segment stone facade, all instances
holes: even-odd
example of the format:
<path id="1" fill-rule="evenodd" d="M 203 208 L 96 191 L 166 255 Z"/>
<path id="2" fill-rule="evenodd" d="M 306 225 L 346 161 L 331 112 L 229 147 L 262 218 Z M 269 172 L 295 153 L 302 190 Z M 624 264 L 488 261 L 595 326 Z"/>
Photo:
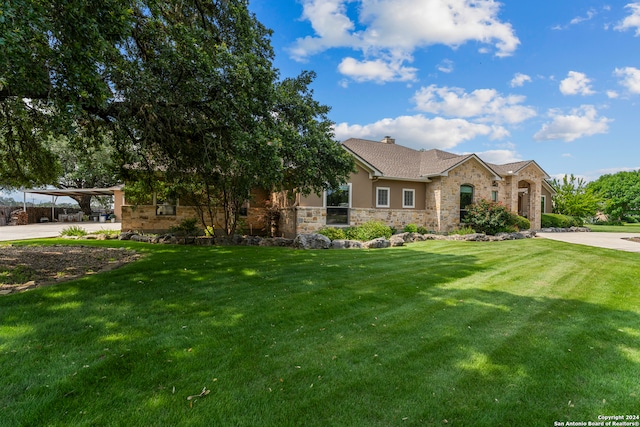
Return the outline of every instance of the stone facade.
<path id="1" fill-rule="evenodd" d="M 122 230 L 127 230 L 148 233 L 163 233 L 172 227 L 180 225 L 182 221 L 193 218 L 200 218 L 195 208 L 188 206 L 176 206 L 176 211 L 175 215 L 156 215 L 156 205 L 124 205 L 122 208 Z M 242 229 L 237 231 L 244 233 L 255 235 L 260 235 L 265 233 L 264 229 L 265 227 L 263 217 L 265 210 L 264 208 L 249 207 L 247 212 L 247 216 L 241 216 L 239 225 Z M 223 212 L 219 210 L 216 217 L 215 229 L 224 229 L 224 217 Z"/>

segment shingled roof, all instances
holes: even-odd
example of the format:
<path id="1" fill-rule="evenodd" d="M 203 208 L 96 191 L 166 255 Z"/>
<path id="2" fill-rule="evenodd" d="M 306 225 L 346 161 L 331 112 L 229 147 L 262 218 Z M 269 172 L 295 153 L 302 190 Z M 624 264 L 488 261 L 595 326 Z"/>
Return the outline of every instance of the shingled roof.
<path id="1" fill-rule="evenodd" d="M 445 176 L 453 168 L 473 158 L 477 160 L 498 178 L 500 174 L 497 169 L 481 160 L 474 154 L 459 155 L 435 149 L 424 151 L 420 151 L 392 143 L 381 142 L 352 138 L 342 142 L 343 147 L 364 164 L 372 169 L 374 174 L 388 178 L 422 180 L 437 176 Z M 389 137 L 384 140 L 393 141 Z"/>

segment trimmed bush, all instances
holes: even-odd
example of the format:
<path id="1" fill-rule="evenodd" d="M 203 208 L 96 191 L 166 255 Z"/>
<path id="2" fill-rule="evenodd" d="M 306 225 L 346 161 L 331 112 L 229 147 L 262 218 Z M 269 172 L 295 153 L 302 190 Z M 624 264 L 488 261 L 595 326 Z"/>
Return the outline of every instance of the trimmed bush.
<path id="1" fill-rule="evenodd" d="M 403 232 L 416 233 L 418 230 L 418 228 L 416 224 L 408 224 L 404 227 Z"/>
<path id="2" fill-rule="evenodd" d="M 318 229 L 318 234 L 324 235 L 325 236 L 331 240 L 339 240 L 346 239 L 346 235 L 344 229 L 342 228 L 328 227 L 324 227 L 319 230 Z"/>
<path id="3" fill-rule="evenodd" d="M 530 221 L 526 218 L 518 215 L 516 216 L 516 220 L 515 227 L 516 227 L 518 231 L 527 230 L 531 228 L 531 226 Z"/>
<path id="4" fill-rule="evenodd" d="M 464 227 L 457 229 L 450 232 L 449 231 L 449 235 L 467 235 L 476 233 L 476 232 L 473 228 L 469 227 Z"/>
<path id="5" fill-rule="evenodd" d="M 346 238 L 351 240 L 368 241 L 380 237 L 390 238 L 392 234 L 392 229 L 383 223 L 375 221 L 368 221 L 359 226 L 353 227 L 349 227 L 345 229 Z"/>
<path id="6" fill-rule="evenodd" d="M 579 227 L 584 225 L 583 221 L 578 218 L 566 215 L 558 214 L 542 214 L 541 219 L 541 228 L 562 228 Z"/>
<path id="7" fill-rule="evenodd" d="M 417 232 L 421 234 L 428 234 L 429 232 L 427 228 L 423 226 L 419 226 L 417 229 Z"/>

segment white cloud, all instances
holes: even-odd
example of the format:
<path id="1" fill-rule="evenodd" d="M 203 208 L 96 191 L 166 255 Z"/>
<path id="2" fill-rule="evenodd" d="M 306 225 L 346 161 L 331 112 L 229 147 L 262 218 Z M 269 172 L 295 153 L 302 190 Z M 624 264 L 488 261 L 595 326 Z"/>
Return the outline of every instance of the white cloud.
<path id="1" fill-rule="evenodd" d="M 568 77 L 561 81 L 560 86 L 560 90 L 562 94 L 567 95 L 590 95 L 595 93 L 592 89 L 590 84 L 591 80 L 587 78 L 586 74 L 574 71 L 571 71 L 568 73 Z"/>
<path id="2" fill-rule="evenodd" d="M 379 140 L 385 135 L 393 135 L 399 144 L 417 149 L 430 149 L 434 148 L 441 149 L 450 149 L 465 141 L 470 140 L 478 136 L 492 136 L 495 129 L 487 125 L 472 123 L 463 119 L 428 118 L 422 115 L 402 116 L 395 118 L 388 118 L 366 125 L 350 125 L 346 123 L 337 124 L 334 129 L 336 138 L 342 140 L 352 137 Z"/>
<path id="3" fill-rule="evenodd" d="M 373 81 L 381 83 L 391 81 L 416 81 L 417 68 L 406 67 L 402 66 L 402 61 L 386 61 L 382 59 L 359 61 L 351 57 L 347 57 L 342 60 L 338 67 L 340 73 L 358 82 Z"/>
<path id="4" fill-rule="evenodd" d="M 609 90 L 606 93 L 608 98 L 613 99 L 615 99 L 619 97 L 619 93 L 617 91 Z"/>
<path id="5" fill-rule="evenodd" d="M 640 69 L 633 67 L 626 67 L 621 69 L 615 68 L 614 75 L 623 79 L 619 83 L 628 89 L 630 93 L 636 94 L 640 94 Z"/>
<path id="6" fill-rule="evenodd" d="M 440 44 L 456 48 L 468 42 L 479 42 L 484 50 L 489 46 L 497 57 L 511 56 L 520 43 L 511 24 L 500 21 L 499 16 L 500 3 L 491 0 L 302 0 L 303 8 L 302 19 L 311 22 L 314 34 L 297 40 L 289 50 L 294 59 L 302 61 L 310 56 L 332 48 L 349 48 L 363 52 L 364 59 L 357 62 L 364 63 L 375 62 L 379 60 L 389 62 L 389 58 L 411 59 L 415 50 L 427 46 Z M 350 11 L 357 11 L 358 16 L 350 16 Z M 354 7 L 347 8 L 347 4 Z"/>
<path id="7" fill-rule="evenodd" d="M 439 65 L 438 63 L 437 69 L 441 72 L 446 73 L 450 73 L 454 71 L 454 62 L 448 59 L 444 59 Z"/>
<path id="8" fill-rule="evenodd" d="M 437 114 L 441 114 L 452 117 L 476 118 L 477 121 L 516 124 L 537 115 L 533 108 L 521 105 L 525 100 L 525 96 L 515 95 L 503 96 L 493 89 L 479 89 L 467 94 L 462 88 L 448 87 L 438 87 L 434 84 L 417 91 L 413 99 L 419 111 Z"/>
<path id="9" fill-rule="evenodd" d="M 516 73 L 513 78 L 510 82 L 510 86 L 513 87 L 521 87 L 523 86 L 525 82 L 532 82 L 532 78 L 529 76 L 525 74 L 520 73 Z"/>
<path id="10" fill-rule="evenodd" d="M 635 36 L 640 36 L 640 2 L 636 2 L 625 5 L 625 8 L 631 9 L 631 14 L 618 23 L 613 29 L 620 31 L 625 31 L 629 29 L 635 29 Z"/>
<path id="11" fill-rule="evenodd" d="M 591 9 L 588 11 L 586 16 L 579 16 L 574 18 L 570 21 L 570 25 L 574 25 L 587 21 L 591 20 L 597 13 L 594 9 Z"/>
<path id="12" fill-rule="evenodd" d="M 534 135 L 534 139 L 539 141 L 544 140 L 563 140 L 567 143 L 583 137 L 598 134 L 607 133 L 611 119 L 604 117 L 599 117 L 595 107 L 591 105 L 583 105 L 580 107 L 572 110 L 570 114 L 564 115 L 559 110 L 550 110 L 548 115 L 552 118 L 551 122 L 543 125 L 541 130 Z"/>
<path id="13" fill-rule="evenodd" d="M 521 157 L 518 153 L 513 150 L 487 150 L 487 151 L 476 153 L 483 161 L 495 164 L 503 164 L 517 162 L 522 161 Z"/>

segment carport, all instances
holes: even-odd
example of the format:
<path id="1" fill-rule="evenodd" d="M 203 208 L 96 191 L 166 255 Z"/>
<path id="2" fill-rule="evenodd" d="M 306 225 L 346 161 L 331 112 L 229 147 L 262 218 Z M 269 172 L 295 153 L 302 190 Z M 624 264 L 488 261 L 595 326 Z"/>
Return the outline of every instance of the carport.
<path id="1" fill-rule="evenodd" d="M 55 215 L 55 205 L 58 197 L 81 196 L 109 196 L 113 197 L 114 213 L 117 218 L 121 218 L 122 205 L 122 201 L 115 196 L 119 194 L 123 194 L 123 185 L 106 188 L 80 188 L 58 189 L 29 189 L 21 190 L 23 193 L 23 208 L 26 212 L 26 204 L 27 194 L 31 194 L 48 195 L 52 196 L 52 219 Z"/>

